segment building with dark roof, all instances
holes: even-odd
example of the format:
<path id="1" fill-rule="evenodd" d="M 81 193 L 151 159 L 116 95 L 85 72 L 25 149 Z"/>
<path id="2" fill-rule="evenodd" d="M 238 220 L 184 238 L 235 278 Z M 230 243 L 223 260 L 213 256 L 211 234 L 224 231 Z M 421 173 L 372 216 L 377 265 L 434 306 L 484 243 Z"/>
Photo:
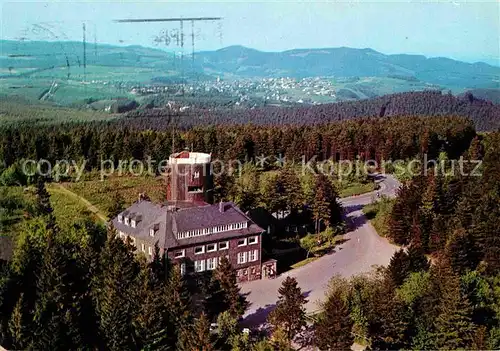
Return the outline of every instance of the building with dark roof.
<path id="1" fill-rule="evenodd" d="M 211 198 L 204 193 L 211 191 L 210 174 L 205 173 L 202 180 L 202 173 L 210 159 L 210 155 L 198 153 L 192 155 L 185 151 L 179 154 L 184 161 L 178 163 L 178 159 L 174 157 L 176 165 L 195 165 L 195 169 L 199 169 L 199 175 L 183 168 L 181 175 L 177 167 L 171 168 L 171 180 L 176 178 L 169 190 L 171 192 L 164 204 L 156 204 L 148 200 L 141 198 L 111 221 L 122 239 L 130 237 L 138 252 L 144 254 L 149 259 L 153 258 L 155 243 L 159 246 L 161 254 L 166 255 L 173 263 L 181 265 L 181 272 L 201 272 L 215 269 L 222 257 L 227 257 L 236 270 L 239 281 L 253 280 L 275 275 L 276 269 L 276 261 L 262 265 L 262 235 L 265 231 L 256 224 L 232 202 L 222 202 L 214 205 L 201 200 Z"/>
<path id="2" fill-rule="evenodd" d="M 133 204 L 125 211 L 119 214 L 112 222 L 122 239 L 130 237 L 138 252 L 142 252 L 149 260 L 153 257 L 155 243 L 159 246 L 161 253 L 167 256 L 174 263 L 181 264 L 181 272 L 201 272 L 215 269 L 221 257 L 227 257 L 236 270 L 239 281 L 260 279 L 262 274 L 262 235 L 264 230 L 257 225 L 232 202 L 223 202 L 212 205 L 208 204 L 192 207 L 181 208 L 170 205 L 155 204 L 146 200 L 141 200 Z"/>

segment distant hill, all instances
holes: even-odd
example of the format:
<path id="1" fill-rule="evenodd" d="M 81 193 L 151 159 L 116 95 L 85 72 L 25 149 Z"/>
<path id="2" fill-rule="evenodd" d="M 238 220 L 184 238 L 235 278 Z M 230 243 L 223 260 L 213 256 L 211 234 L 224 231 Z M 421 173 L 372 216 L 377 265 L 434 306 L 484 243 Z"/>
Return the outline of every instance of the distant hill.
<path id="1" fill-rule="evenodd" d="M 346 77 L 357 76 L 370 76 L 381 77 L 394 76 L 407 77 L 439 85 L 467 88 L 500 88 L 500 68 L 483 63 L 467 63 L 446 58 L 429 58 L 419 55 L 386 55 L 371 49 L 356 49 L 344 47 L 338 48 L 312 49 L 298 49 L 279 52 L 264 52 L 239 46 L 231 46 L 216 51 L 198 52 L 198 59 L 203 68 L 218 71 L 249 77 L 255 76 L 266 77 L 287 76 L 291 77 L 332 76 Z"/>
<path id="2" fill-rule="evenodd" d="M 478 90 L 477 96 L 496 99 L 496 89 L 500 89 L 500 68 L 483 63 L 467 63 L 446 58 L 429 58 L 419 55 L 386 55 L 371 49 L 355 49 L 346 47 L 317 49 L 297 49 L 280 52 L 265 52 L 240 46 L 232 46 L 213 51 L 204 51 L 196 53 L 194 63 L 185 57 L 182 65 L 179 57 L 175 57 L 172 52 L 139 46 L 121 46 L 100 44 L 96 45 L 91 44 L 87 45 L 87 66 L 104 67 L 99 73 L 104 81 L 119 76 L 112 72 L 106 76 L 107 66 L 118 70 L 122 67 L 132 68 L 123 71 L 120 80 L 147 82 L 168 82 L 178 80 L 183 73 L 185 77 L 198 80 L 214 78 L 220 76 L 224 78 L 275 77 L 292 77 L 297 78 L 321 76 L 326 77 L 332 76 L 341 83 L 341 78 L 356 79 L 360 77 L 370 77 L 371 81 L 362 80 L 338 87 L 338 100 L 360 99 L 384 95 L 390 93 L 409 91 L 434 90 L 451 90 L 456 94 Z M 0 78 L 29 78 L 35 73 L 43 72 L 45 77 L 50 76 L 57 69 L 60 76 L 66 72 L 73 77 L 83 71 L 83 49 L 82 42 L 9 41 L 0 40 Z"/>

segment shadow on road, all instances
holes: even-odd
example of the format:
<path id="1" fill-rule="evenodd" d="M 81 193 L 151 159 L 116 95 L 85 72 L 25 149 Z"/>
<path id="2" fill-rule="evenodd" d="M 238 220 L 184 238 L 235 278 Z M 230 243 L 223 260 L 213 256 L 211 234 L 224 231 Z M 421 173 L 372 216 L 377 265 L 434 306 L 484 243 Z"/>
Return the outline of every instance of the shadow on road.
<path id="1" fill-rule="evenodd" d="M 246 327 L 251 327 L 260 326 L 266 323 L 267 318 L 270 312 L 274 310 L 277 304 L 268 304 L 261 308 L 257 309 L 255 312 L 249 315 L 241 322 L 241 326 Z M 302 294 L 306 298 L 310 295 L 311 291 L 307 291 Z"/>
<path id="2" fill-rule="evenodd" d="M 357 229 L 361 227 L 367 223 L 367 219 L 366 216 L 362 215 L 359 215 L 361 216 L 349 217 L 348 221 L 348 225 L 351 230 L 353 230 Z"/>

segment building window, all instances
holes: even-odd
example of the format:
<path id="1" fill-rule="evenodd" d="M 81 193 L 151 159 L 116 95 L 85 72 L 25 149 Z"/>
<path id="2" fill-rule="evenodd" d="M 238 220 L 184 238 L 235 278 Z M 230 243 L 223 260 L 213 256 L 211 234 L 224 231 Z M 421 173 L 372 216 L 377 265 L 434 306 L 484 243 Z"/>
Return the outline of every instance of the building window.
<path id="1" fill-rule="evenodd" d="M 193 178 L 196 179 L 198 179 L 200 174 L 198 173 L 200 172 L 195 171 L 197 172 L 194 172 Z"/>
<path id="2" fill-rule="evenodd" d="M 196 249 L 194 250 L 195 254 L 203 254 L 205 252 L 204 248 L 205 250 L 204 246 L 199 246 L 194 248 Z"/>
<path id="3" fill-rule="evenodd" d="M 247 273 L 247 269 L 244 269 L 243 271 L 243 275 L 245 275 L 246 277 Z"/>
<path id="4" fill-rule="evenodd" d="M 206 269 L 209 270 L 214 270 L 216 268 L 217 264 L 217 259 L 215 256 L 214 258 L 210 258 L 206 260 Z"/>
<path id="5" fill-rule="evenodd" d="M 185 263 L 181 263 L 180 267 L 180 271 L 181 275 L 184 275 L 186 272 L 186 265 Z"/>
<path id="6" fill-rule="evenodd" d="M 136 221 L 135 220 L 131 220 L 131 227 L 134 228 L 136 227 Z"/>
<path id="7" fill-rule="evenodd" d="M 153 254 L 152 249 L 152 248 L 150 245 L 148 248 L 148 254 L 151 255 Z"/>
<path id="8" fill-rule="evenodd" d="M 258 260 L 258 250 L 252 250 L 254 251 L 249 251 L 248 254 L 248 258 L 249 262 L 253 262 Z"/>
<path id="9" fill-rule="evenodd" d="M 247 228 L 248 226 L 248 222 L 243 222 L 243 228 Z"/>
<path id="10" fill-rule="evenodd" d="M 151 228 L 150 231 L 150 236 L 153 237 L 154 237 L 155 233 L 155 232 L 154 228 Z"/>
<path id="11" fill-rule="evenodd" d="M 239 264 L 243 264 L 247 262 L 247 252 L 242 252 L 238 253 L 237 259 L 237 263 Z"/>
<path id="12" fill-rule="evenodd" d="M 225 250 L 229 248 L 229 242 L 227 241 L 225 242 L 220 242 L 219 245 L 219 250 Z"/>
<path id="13" fill-rule="evenodd" d="M 145 249 L 145 244 L 143 244 L 145 243 L 141 244 L 141 248 L 142 252 L 143 252 L 147 251 Z"/>
<path id="14" fill-rule="evenodd" d="M 245 246 L 247 245 L 247 240 L 245 237 L 244 239 L 240 239 L 238 242 L 238 247 Z"/>
<path id="15" fill-rule="evenodd" d="M 129 225 L 129 218 L 127 217 L 125 217 L 125 225 Z"/>
<path id="16" fill-rule="evenodd" d="M 207 252 L 213 252 L 217 250 L 216 244 L 210 244 L 205 248 L 207 248 Z"/>
<path id="17" fill-rule="evenodd" d="M 205 260 L 198 260 L 194 262 L 195 273 L 196 272 L 201 272 L 205 270 Z"/>
<path id="18" fill-rule="evenodd" d="M 123 217 L 120 213 L 118 216 L 118 222 L 121 223 L 123 222 Z"/>
<path id="19" fill-rule="evenodd" d="M 253 244 L 257 244 L 258 242 L 258 237 L 256 236 L 254 237 L 252 237 L 248 238 L 248 243 L 249 245 Z"/>
<path id="20" fill-rule="evenodd" d="M 185 250 L 180 250 L 182 251 L 176 251 L 174 255 L 175 258 L 180 258 L 185 257 Z"/>

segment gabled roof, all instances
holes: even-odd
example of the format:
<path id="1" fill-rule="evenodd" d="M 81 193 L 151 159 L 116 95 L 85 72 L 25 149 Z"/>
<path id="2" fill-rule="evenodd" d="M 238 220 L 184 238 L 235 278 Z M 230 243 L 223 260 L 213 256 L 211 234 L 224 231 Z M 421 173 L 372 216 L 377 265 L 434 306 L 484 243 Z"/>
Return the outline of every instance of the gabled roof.
<path id="1" fill-rule="evenodd" d="M 257 225 L 232 202 L 226 202 L 212 205 L 206 204 L 199 206 L 181 208 L 153 203 L 144 199 L 134 203 L 119 215 L 126 216 L 141 216 L 141 221 L 137 223 L 135 228 L 125 224 L 125 217 L 120 224 L 117 217 L 111 221 L 117 230 L 128 234 L 134 237 L 145 241 L 153 245 L 157 242 L 161 248 L 167 249 L 201 243 L 223 240 L 236 237 L 262 233 L 263 229 Z M 181 239 L 177 239 L 177 233 L 191 230 L 207 228 L 229 224 L 247 222 L 247 228 L 236 229 L 229 231 L 198 236 Z M 156 228 L 154 236 L 150 235 L 150 228 Z"/>

